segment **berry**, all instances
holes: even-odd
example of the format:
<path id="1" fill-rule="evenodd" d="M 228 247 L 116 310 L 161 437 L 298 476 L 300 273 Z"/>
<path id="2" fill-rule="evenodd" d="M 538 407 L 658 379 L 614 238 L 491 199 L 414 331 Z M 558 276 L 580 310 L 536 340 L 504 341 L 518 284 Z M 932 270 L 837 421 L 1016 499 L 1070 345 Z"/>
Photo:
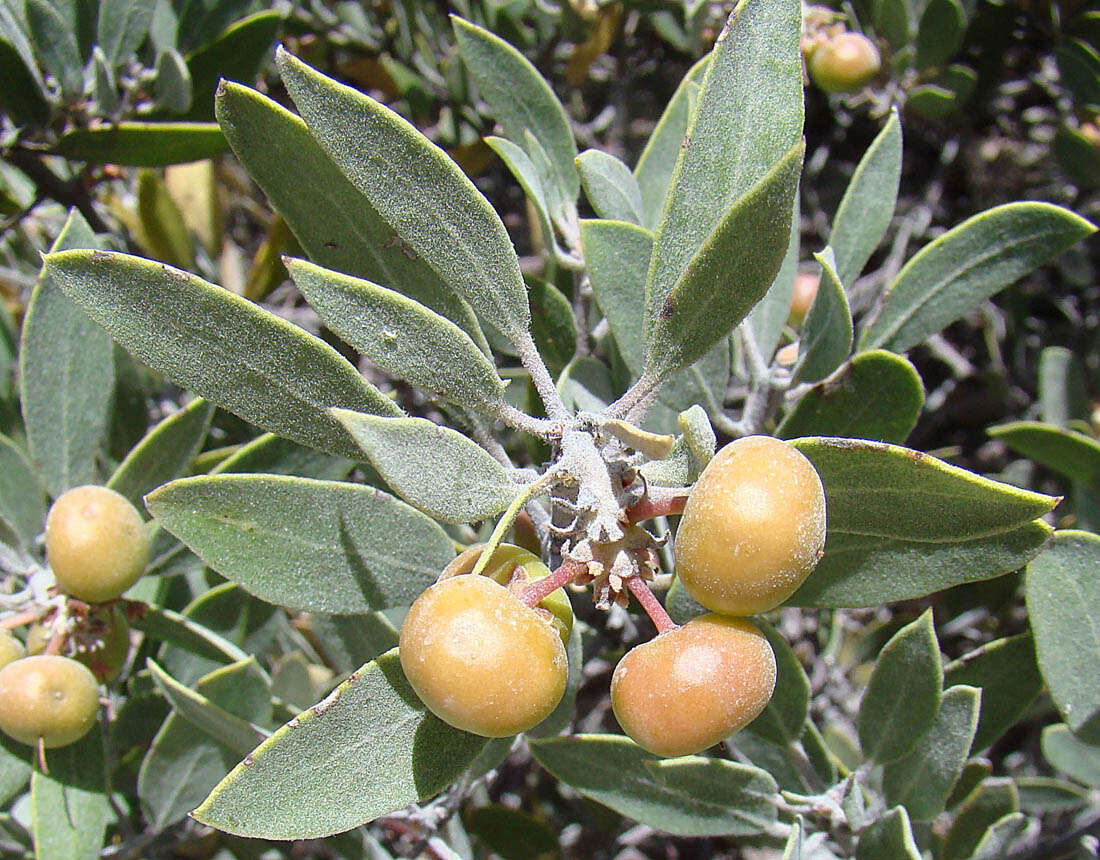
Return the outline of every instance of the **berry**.
<path id="1" fill-rule="evenodd" d="M 119 597 L 140 577 L 150 558 L 150 543 L 143 520 L 135 507 L 124 496 L 104 487 L 87 485 L 64 492 L 54 503 L 47 517 L 45 539 L 47 559 L 61 589 L 71 596 L 90 603 L 104 602 Z"/>
<path id="2" fill-rule="evenodd" d="M 507 737 L 534 727 L 551 713 L 564 694 L 567 675 L 566 651 L 557 630 L 540 612 L 524 605 L 505 587 L 484 576 L 460 575 L 441 580 L 421 594 L 410 608 L 400 632 L 400 661 L 411 686 L 429 709 L 448 724 L 484 737 Z"/>
<path id="3" fill-rule="evenodd" d="M 85 666 L 67 657 L 51 655 L 37 655 L 16 660 L 0 669 L 0 730 L 16 740 L 34 746 L 40 738 L 46 748 L 65 746 L 83 737 L 94 726 L 98 704 L 98 692 L 95 678 Z"/>
<path id="4" fill-rule="evenodd" d="M 705 468 L 689 497 L 675 539 L 676 574 L 690 595 L 710 611 L 744 617 L 774 608 L 794 593 L 817 564 L 826 538 L 825 494 L 819 476 L 810 461 L 793 446 L 771 437 L 755 436 L 739 439 L 722 448 Z"/>
<path id="5" fill-rule="evenodd" d="M 792 325 L 801 325 L 809 311 L 817 294 L 819 286 L 819 278 L 816 274 L 808 272 L 796 274 L 789 313 L 789 320 Z"/>
<path id="6" fill-rule="evenodd" d="M 708 614 L 666 632 L 628 652 L 617 665 L 611 681 L 611 700 L 615 716 L 626 733 L 647 751 L 665 758 L 699 753 L 751 722 L 765 707 L 773 694 L 776 678 L 776 665 L 773 650 L 764 635 L 747 620 Z"/>
<path id="7" fill-rule="evenodd" d="M 15 637 L 5 630 L 0 630 L 0 668 L 24 656 L 24 647 Z"/>
<path id="8" fill-rule="evenodd" d="M 816 85 L 827 93 L 849 93 L 859 91 L 877 74 L 881 66 L 881 59 L 877 48 L 871 40 L 859 33 L 846 32 L 822 41 L 815 46 L 806 61 L 810 76 Z"/>

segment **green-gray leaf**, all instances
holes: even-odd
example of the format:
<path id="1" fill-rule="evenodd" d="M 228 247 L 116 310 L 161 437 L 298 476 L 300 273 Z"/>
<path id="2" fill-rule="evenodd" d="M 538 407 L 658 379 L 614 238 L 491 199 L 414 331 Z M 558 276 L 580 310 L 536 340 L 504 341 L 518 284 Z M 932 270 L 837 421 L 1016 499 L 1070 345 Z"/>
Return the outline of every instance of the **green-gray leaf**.
<path id="1" fill-rule="evenodd" d="M 481 97 L 488 103 L 495 119 L 499 122 L 508 138 L 518 145 L 524 146 L 524 130 L 529 131 L 539 143 L 549 158 L 558 194 L 563 200 L 574 201 L 579 193 L 579 180 L 573 163 L 577 152 L 571 128 L 564 109 L 547 83 L 531 63 L 513 47 L 493 33 L 457 16 L 452 16 L 452 24 L 463 62 L 476 80 Z"/>
<path id="2" fill-rule="evenodd" d="M 828 242 L 836 254 L 836 271 L 842 284 L 853 284 L 887 231 L 894 211 L 901 171 L 902 147 L 902 132 L 896 108 L 860 161 L 848 185 L 834 218 Z"/>
<path id="3" fill-rule="evenodd" d="M 113 70 L 130 57 L 141 44 L 148 32 L 156 5 L 155 0 L 103 0 L 98 7 L 97 45 L 102 49 L 109 68 Z"/>
<path id="4" fill-rule="evenodd" d="M 1041 465 L 1054 470 L 1073 481 L 1100 488 L 1100 443 L 1095 438 L 1080 432 L 1034 421 L 1019 421 L 988 428 L 989 435 L 1006 443 L 1009 448 Z"/>
<path id="5" fill-rule="evenodd" d="M 712 233 L 703 237 L 684 263 L 673 268 L 667 263 L 679 252 L 672 247 L 692 237 L 667 238 L 667 231 L 683 225 L 670 224 L 668 213 L 657 235 L 646 288 L 646 373 L 659 380 L 697 360 L 741 321 L 768 290 L 780 268 L 787 249 L 794 198 L 801 170 L 804 143 L 799 142 L 778 160 L 776 164 L 714 221 Z"/>
<path id="6" fill-rule="evenodd" d="M 859 710 L 859 739 L 864 756 L 880 763 L 895 761 L 910 753 L 933 723 L 940 706 L 943 678 L 940 653 L 933 625 L 932 614 L 929 609 L 918 619 L 899 630 L 884 647 L 878 657 Z"/>
<path id="7" fill-rule="evenodd" d="M 490 204 L 452 160 L 402 117 L 361 93 L 331 80 L 280 49 L 277 60 L 281 75 L 311 133 L 354 186 L 367 197 L 400 238 L 481 315 L 516 343 L 528 337 L 529 311 L 518 260 L 504 226 Z"/>
<path id="8" fill-rule="evenodd" d="M 848 356 L 852 346 L 853 328 L 851 313 L 844 287 L 835 270 L 835 260 L 833 250 L 828 245 L 823 251 L 814 255 L 822 270 L 818 289 L 803 329 L 800 351 L 800 360 L 794 374 L 797 380 L 805 382 L 819 382 L 834 372 Z"/>
<path id="9" fill-rule="evenodd" d="M 380 367 L 432 394 L 491 415 L 497 414 L 503 404 L 504 384 L 493 365 L 467 334 L 449 320 L 410 298 L 370 282 L 328 270 L 303 260 L 287 258 L 284 262 L 299 289 L 332 330 Z"/>
<path id="10" fill-rule="evenodd" d="M 203 444 L 214 412 L 214 405 L 197 397 L 190 404 L 159 422 L 130 452 L 108 481 L 106 485 L 139 506 L 141 497 L 158 486 L 184 473 Z"/>
<path id="11" fill-rule="evenodd" d="M 1028 565 L 1026 579 L 1026 595 L 1028 612 L 1034 634 L 1038 663 L 1052 698 L 1069 727 L 1087 743 L 1100 743 L 1100 689 L 1096 682 L 1100 672 L 1100 592 L 1096 585 L 1096 574 L 1100 567 L 1100 536 L 1084 531 L 1057 531 L 1048 549 Z"/>
<path id="12" fill-rule="evenodd" d="M 842 371 L 827 382 L 808 391 L 786 415 L 776 431 L 777 436 L 786 439 L 812 435 L 823 435 L 866 439 L 901 444 L 916 425 L 924 402 L 923 384 L 915 368 L 905 357 L 879 349 L 856 354 Z"/>
<path id="13" fill-rule="evenodd" d="M 1092 787 L 1100 788 L 1100 750 L 1095 745 L 1087 744 L 1077 738 L 1065 724 L 1047 726 L 1043 731 L 1041 741 L 1043 755 L 1051 765 L 1074 779 Z"/>
<path id="14" fill-rule="evenodd" d="M 408 604 L 435 580 L 439 572 L 454 556 L 453 544 L 439 526 L 424 515 L 387 494 L 367 486 L 280 476 L 228 475 L 180 479 L 165 485 L 145 498 L 152 515 L 218 571 L 264 601 L 299 609 L 351 614 Z"/>
<path id="15" fill-rule="evenodd" d="M 1012 780 L 1007 778 L 987 779 L 971 793 L 960 807 L 943 841 L 940 856 L 943 860 L 969 860 L 990 827 L 1005 816 L 1017 811 L 1019 806 L 1019 794 Z"/>
<path id="16" fill-rule="evenodd" d="M 1081 359 L 1070 350 L 1063 347 L 1046 347 L 1040 352 L 1038 378 L 1040 410 L 1043 421 L 1063 428 L 1072 420 L 1087 420 L 1092 408 L 1089 398 L 1084 370 Z"/>
<path id="17" fill-rule="evenodd" d="M 654 373 L 661 375 L 653 329 L 671 291 L 686 278 L 694 281 L 710 267 L 724 268 L 708 256 L 725 256 L 725 263 L 736 262 L 722 283 L 738 299 L 732 305 L 745 305 L 742 318 L 769 287 L 787 246 L 788 235 L 779 225 L 790 218 L 794 188 L 801 164 L 799 141 L 802 131 L 802 57 L 799 50 L 801 5 L 791 0 L 747 0 L 738 4 L 716 41 L 714 51 L 704 73 L 698 100 L 674 169 L 661 220 L 646 289 L 647 358 Z M 735 326 L 734 307 L 727 307 L 719 318 L 726 331 Z M 753 201 L 756 218 L 743 204 L 753 188 L 761 199 Z M 762 284 L 751 283 L 750 271 L 759 278 L 770 269 Z M 740 233 L 744 248 L 729 244 Z M 778 192 L 772 195 L 760 194 L 764 188 Z M 770 173 L 776 181 L 763 181 Z M 704 271 L 690 276 L 692 268 Z M 713 340 L 702 347 L 701 356 Z"/>
<path id="18" fill-rule="evenodd" d="M 70 130 L 57 141 L 56 153 L 67 158 L 96 164 L 105 163 L 137 167 L 159 167 L 211 158 L 224 153 L 229 146 L 217 123 L 160 122 L 131 122 Z"/>
<path id="19" fill-rule="evenodd" d="M 688 71 L 670 100 L 650 136 L 635 168 L 634 172 L 641 194 L 644 216 L 643 225 L 651 230 L 656 228 L 662 214 L 666 197 L 687 131 L 699 84 L 712 57 L 708 53 Z"/>
<path id="20" fill-rule="evenodd" d="M 233 150 L 290 227 L 312 261 L 330 269 L 366 279 L 398 291 L 442 314 L 468 333 L 486 354 L 488 347 L 475 315 L 467 303 L 406 245 L 395 240 L 397 235 L 365 196 L 342 174 L 299 117 L 253 89 L 229 82 L 221 82 L 215 100 L 217 118 Z"/>
<path id="21" fill-rule="evenodd" d="M 132 256 L 107 252 L 68 251 L 49 255 L 44 269 L 72 299 L 82 306 L 130 352 L 180 384 L 252 422 L 301 443 L 353 459 L 359 451 L 343 429 L 326 411 L 331 405 L 384 414 L 399 414 L 396 406 L 362 378 L 353 366 L 322 340 L 230 292 L 177 269 Z"/>
<path id="22" fill-rule="evenodd" d="M 345 831 L 433 795 L 454 780 L 473 761 L 487 740 L 452 728 L 425 710 L 403 675 L 395 649 L 358 670 L 321 702 L 294 718 L 251 753 L 215 788 L 193 816 L 201 822 L 232 834 L 271 839 L 317 838 Z"/>
<path id="23" fill-rule="evenodd" d="M 518 486 L 512 482 L 506 469 L 482 448 L 459 432 L 422 418 L 384 418 L 338 409 L 334 414 L 345 427 L 389 486 L 408 503 L 437 519 L 453 523 L 471 522 L 488 518 L 504 510 L 517 494 Z"/>
<path id="24" fill-rule="evenodd" d="M 693 756 L 664 761 L 658 760 L 625 737 L 610 735 L 576 735 L 530 743 L 535 759 L 559 780 L 626 816 L 669 833 L 682 836 L 747 835 L 763 832 L 776 818 L 773 802 L 778 787 L 764 770 L 723 760 Z"/>
<path id="25" fill-rule="evenodd" d="M 36 860 L 97 860 L 104 841 L 105 829 L 113 814 L 108 800 L 102 738 L 99 730 L 93 730 L 76 743 L 50 750 L 48 755 L 49 775 L 36 768 L 31 779 L 31 805 Z"/>
<path id="26" fill-rule="evenodd" d="M 743 321 L 752 331 L 760 353 L 766 363 L 770 365 L 789 319 L 796 278 L 798 274 L 800 250 L 800 231 L 793 226 L 799 224 L 800 213 L 799 203 L 796 193 L 792 215 L 792 226 L 786 252 L 782 264 L 766 294 Z"/>
<path id="27" fill-rule="evenodd" d="M 211 470 L 211 474 L 224 473 L 257 473 L 280 474 L 328 480 L 343 480 L 355 465 L 351 460 L 330 456 L 314 449 L 305 447 L 273 434 L 266 433 L 240 448 Z"/>
<path id="28" fill-rule="evenodd" d="M 484 142 L 496 153 L 516 179 L 535 208 L 539 221 L 539 227 L 544 241 L 556 248 L 556 238 L 551 218 L 548 196 L 543 184 L 543 177 L 527 152 L 520 146 L 505 138 L 490 135 L 483 138 Z"/>
<path id="29" fill-rule="evenodd" d="M 580 236 L 590 279 L 597 302 L 604 314 L 623 360 L 635 378 L 640 375 L 644 365 L 644 334 L 645 282 L 653 247 L 653 236 L 647 229 L 625 222 L 588 219 L 580 221 Z"/>
<path id="30" fill-rule="evenodd" d="M 626 165 L 612 155 L 599 150 L 589 149 L 580 154 L 575 161 L 586 196 L 599 218 L 642 225 L 643 220 L 641 192 L 637 181 Z"/>
<path id="31" fill-rule="evenodd" d="M 912 833 L 909 817 L 904 807 L 899 806 L 892 809 L 861 833 L 855 856 L 857 860 L 921 860 L 922 856 Z"/>
<path id="32" fill-rule="evenodd" d="M 757 620 L 758 625 L 771 645 L 776 657 L 777 673 L 775 692 L 759 716 L 745 728 L 781 746 L 786 746 L 798 740 L 803 730 L 809 710 L 810 683 L 799 660 L 784 637 L 769 624 Z"/>
<path id="33" fill-rule="evenodd" d="M 43 531 L 45 512 L 43 492 L 36 473 L 24 453 L 7 437 L 0 435 L 0 524 L 5 525 L 22 546 L 30 549 L 36 537 Z"/>
<path id="34" fill-rule="evenodd" d="M 886 765 L 883 775 L 883 789 L 888 804 L 904 805 L 912 819 L 919 822 L 930 821 L 943 811 L 952 788 L 961 772 L 969 753 L 977 724 L 982 693 L 976 687 L 954 685 L 945 691 L 934 721 L 913 750 L 907 755 Z"/>
<path id="35" fill-rule="evenodd" d="M 831 529 L 826 542 L 824 558 L 789 601 L 791 605 L 825 607 L 862 607 L 917 598 L 968 582 L 986 580 L 1019 570 L 1041 552 L 1048 543 L 1052 529 L 1039 519 L 1009 531 L 961 541 L 930 542 L 853 534 Z"/>
<path id="36" fill-rule="evenodd" d="M 971 753 L 980 752 L 996 740 L 1023 715 L 1043 687 L 1036 661 L 1035 648 L 1031 632 L 1017 635 L 989 642 L 957 659 L 945 667 L 945 686 L 965 684 L 980 688 L 982 692 L 979 722 L 971 746 Z"/>
<path id="37" fill-rule="evenodd" d="M 46 490 L 55 497 L 70 488 L 97 481 L 96 463 L 106 434 L 114 386 L 113 345 L 109 336 L 65 294 L 61 277 L 46 265 L 31 296 L 23 326 L 20 355 L 20 374 L 23 417 L 31 459 L 37 464 Z M 100 244 L 82 216 L 74 209 L 52 248 L 54 253 L 76 248 L 99 248 Z"/>
<path id="38" fill-rule="evenodd" d="M 939 66 L 951 59 L 958 49 L 966 32 L 966 15 L 959 0 L 930 0 L 921 15 L 916 36 L 916 66 L 920 71 L 934 66 Z"/>
<path id="39" fill-rule="evenodd" d="M 968 310 L 1046 262 L 1097 229 L 1092 224 L 1068 210 L 1047 203 L 1027 202 L 1002 205 L 978 214 L 926 245 L 906 264 L 889 287 L 881 311 L 863 335 L 861 348 L 881 347 L 903 353 L 961 317 Z"/>
<path id="40" fill-rule="evenodd" d="M 932 542 L 967 540 L 1012 530 L 1050 511 L 1058 499 L 993 481 L 915 450 L 870 441 L 820 437 L 797 439 L 792 443 L 810 459 L 822 478 L 826 494 L 829 531 Z"/>
<path id="41" fill-rule="evenodd" d="M 42 67 L 55 76 L 60 84 L 63 94 L 70 99 L 81 92 L 83 82 L 82 71 L 83 65 L 77 40 L 77 35 L 72 27 L 68 25 L 58 8 L 48 0 L 25 0 L 25 11 L 29 34 L 37 58 Z"/>

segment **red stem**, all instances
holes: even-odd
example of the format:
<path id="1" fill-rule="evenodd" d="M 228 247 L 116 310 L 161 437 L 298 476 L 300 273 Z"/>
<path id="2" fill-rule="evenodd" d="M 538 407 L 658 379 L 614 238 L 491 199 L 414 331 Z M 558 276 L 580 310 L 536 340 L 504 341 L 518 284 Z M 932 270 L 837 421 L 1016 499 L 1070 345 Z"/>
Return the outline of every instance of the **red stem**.
<path id="1" fill-rule="evenodd" d="M 658 634 L 664 633 L 678 627 L 658 600 L 646 582 L 639 576 L 632 576 L 624 580 L 627 586 L 656 626 Z"/>
<path id="2" fill-rule="evenodd" d="M 8 617 L 0 621 L 0 629 L 11 629 L 38 621 L 42 614 L 40 611 L 32 610 L 28 610 Z"/>
<path id="3" fill-rule="evenodd" d="M 587 570 L 587 565 L 579 563 L 566 561 L 558 568 L 545 577 L 534 582 L 526 588 L 519 598 L 522 603 L 533 608 L 553 592 L 573 581 L 575 577 Z"/>
<path id="4" fill-rule="evenodd" d="M 683 514 L 687 499 L 687 495 L 663 498 L 658 500 L 644 499 L 627 510 L 627 515 L 630 522 L 635 523 L 661 516 Z"/>

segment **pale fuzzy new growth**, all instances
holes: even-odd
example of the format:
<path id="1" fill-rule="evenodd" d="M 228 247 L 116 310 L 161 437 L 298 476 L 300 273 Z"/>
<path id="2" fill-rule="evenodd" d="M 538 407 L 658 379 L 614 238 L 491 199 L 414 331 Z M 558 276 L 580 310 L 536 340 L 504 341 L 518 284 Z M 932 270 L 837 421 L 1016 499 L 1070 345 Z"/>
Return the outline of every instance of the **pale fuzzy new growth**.
<path id="1" fill-rule="evenodd" d="M 449 578 L 433 585 L 414 602 L 402 626 L 399 651 L 402 667 L 414 690 L 432 712 L 450 725 L 487 737 L 505 737 L 530 729 L 548 716 L 564 694 L 568 668 L 565 650 L 556 628 L 538 612 L 523 604 L 505 588 L 484 576 L 466 574 Z"/>
<path id="2" fill-rule="evenodd" d="M 794 446 L 768 436 L 745 437 L 724 447 L 707 466 L 689 497 L 675 540 L 676 574 L 691 596 L 708 609 L 727 615 L 746 616 L 769 610 L 786 600 L 804 581 L 818 561 L 826 536 L 825 498 L 822 484 L 812 464 Z"/>
<path id="3" fill-rule="evenodd" d="M 611 684 L 612 706 L 620 725 L 640 746 L 657 755 L 669 757 L 693 754 L 712 746 L 756 718 L 771 698 L 776 680 L 776 664 L 771 645 L 755 626 L 745 620 L 707 615 L 664 633 L 628 652 L 616 667 Z"/>

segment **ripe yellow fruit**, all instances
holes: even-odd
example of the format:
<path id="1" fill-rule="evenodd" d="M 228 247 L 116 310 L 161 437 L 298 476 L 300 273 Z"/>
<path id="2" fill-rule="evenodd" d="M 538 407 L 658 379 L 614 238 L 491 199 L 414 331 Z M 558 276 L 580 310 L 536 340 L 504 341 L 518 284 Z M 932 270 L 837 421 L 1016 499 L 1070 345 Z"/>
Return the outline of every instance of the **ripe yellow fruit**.
<path id="1" fill-rule="evenodd" d="M 485 576 L 464 574 L 441 580 L 421 594 L 411 606 L 402 626 L 399 644 L 401 665 L 415 692 L 435 715 L 452 726 L 486 737 L 505 737 L 530 729 L 549 716 L 564 694 L 568 669 L 565 649 L 557 629 L 543 614 L 521 603 L 508 589 Z"/>
<path id="2" fill-rule="evenodd" d="M 755 719 L 768 703 L 776 685 L 776 663 L 772 648 L 760 630 L 746 620 L 710 614 L 695 619 L 629 651 L 615 669 L 611 684 L 611 699 L 615 716 L 626 733 L 643 748 L 664 758 L 698 753 L 717 743 Z"/>
<path id="3" fill-rule="evenodd" d="M 845 32 L 818 43 L 807 59 L 807 67 L 811 78 L 818 87 L 829 93 L 850 93 L 860 90 L 877 74 L 881 66 L 881 58 L 878 50 L 871 40 L 859 33 Z"/>
<path id="4" fill-rule="evenodd" d="M 16 660 L 0 669 L 0 730 L 16 740 L 34 746 L 41 737 L 45 748 L 65 746 L 83 737 L 94 725 L 99 702 L 96 679 L 85 666 L 69 658 L 55 655 L 35 655 Z"/>
<path id="5" fill-rule="evenodd" d="M 722 448 L 707 465 L 688 498 L 675 540 L 676 573 L 689 595 L 709 610 L 727 615 L 748 616 L 774 608 L 793 594 L 817 564 L 826 538 L 826 506 L 822 482 L 810 461 L 792 445 L 768 436 L 752 436 L 736 440 Z"/>
<path id="6" fill-rule="evenodd" d="M 105 487 L 88 485 L 72 489 L 62 494 L 51 507 L 46 521 L 45 540 L 47 560 L 62 590 L 72 596 L 90 603 L 104 602 L 119 597 L 140 577 L 149 561 L 151 549 L 144 522 L 136 509 L 125 497 Z"/>
<path id="7" fill-rule="evenodd" d="M 0 668 L 24 656 L 24 647 L 15 637 L 5 630 L 0 631 Z"/>
<path id="8" fill-rule="evenodd" d="M 813 303 L 819 288 L 820 277 L 812 272 L 803 272 L 796 275 L 789 313 L 789 321 L 794 325 L 800 325 L 805 319 Z"/>

